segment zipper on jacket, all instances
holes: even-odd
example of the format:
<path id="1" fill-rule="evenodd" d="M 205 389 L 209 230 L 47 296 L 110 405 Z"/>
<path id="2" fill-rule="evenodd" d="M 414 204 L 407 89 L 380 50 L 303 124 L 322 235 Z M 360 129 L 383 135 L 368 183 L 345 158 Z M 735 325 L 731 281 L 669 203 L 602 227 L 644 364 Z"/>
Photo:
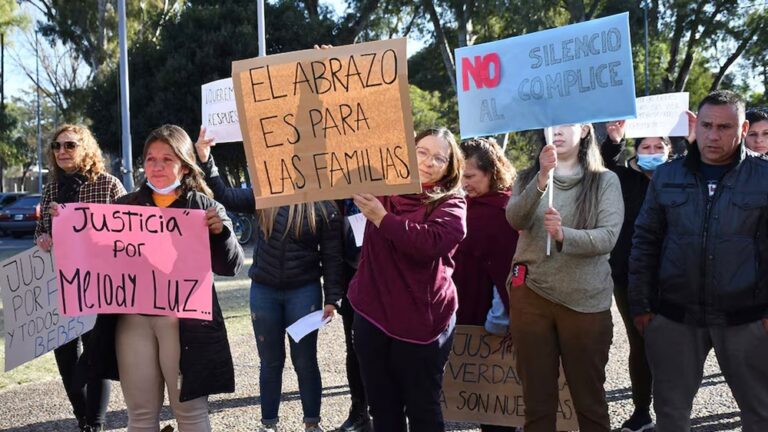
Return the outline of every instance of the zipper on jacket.
<path id="1" fill-rule="evenodd" d="M 697 172 L 696 177 L 700 184 L 705 198 L 707 202 L 703 227 L 701 260 L 704 277 L 704 281 L 700 285 L 699 302 L 702 313 L 701 319 L 705 321 L 706 311 L 706 287 L 710 278 L 707 269 L 710 274 L 713 270 L 707 266 L 708 256 L 708 238 L 709 224 L 713 207 L 715 203 L 719 198 L 722 192 L 723 185 L 723 181 L 729 172 L 722 176 L 717 185 L 714 193 L 710 198 L 708 185 Z"/>
<path id="2" fill-rule="evenodd" d="M 758 231 L 755 236 L 754 239 L 755 257 L 754 261 L 755 271 L 755 284 L 753 294 L 753 302 L 755 303 L 758 301 L 760 288 L 760 272 L 759 274 L 760 266 L 760 261 L 761 257 L 760 248 L 760 243 L 759 239 L 760 237 L 760 232 Z"/>

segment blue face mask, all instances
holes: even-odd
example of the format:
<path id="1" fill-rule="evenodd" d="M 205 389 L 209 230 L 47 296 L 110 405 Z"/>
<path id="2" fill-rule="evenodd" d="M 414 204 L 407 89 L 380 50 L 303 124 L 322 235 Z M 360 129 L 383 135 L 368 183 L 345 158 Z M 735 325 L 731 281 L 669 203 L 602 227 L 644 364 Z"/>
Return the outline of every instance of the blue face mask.
<path id="1" fill-rule="evenodd" d="M 175 191 L 180 185 L 180 180 L 177 180 L 172 184 L 164 188 L 158 188 L 152 184 L 148 179 L 147 181 L 147 186 L 155 192 L 162 195 L 168 195 Z"/>
<path id="2" fill-rule="evenodd" d="M 657 167 L 666 162 L 668 157 L 663 153 L 659 154 L 637 154 L 637 164 L 642 170 L 647 171 L 655 171 Z"/>

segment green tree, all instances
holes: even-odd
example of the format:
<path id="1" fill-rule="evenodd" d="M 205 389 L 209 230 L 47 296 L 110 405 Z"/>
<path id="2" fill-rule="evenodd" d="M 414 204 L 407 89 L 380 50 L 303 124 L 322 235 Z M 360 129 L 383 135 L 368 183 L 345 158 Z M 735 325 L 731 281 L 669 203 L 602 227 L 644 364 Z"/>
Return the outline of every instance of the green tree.
<path id="1" fill-rule="evenodd" d="M 140 156 L 144 139 L 150 131 L 164 123 L 173 123 L 182 126 L 195 140 L 202 120 L 200 116 L 201 97 L 200 86 L 204 83 L 231 76 L 231 61 L 258 56 L 256 16 L 256 2 L 249 0 L 196 0 L 189 2 L 176 19 L 167 23 L 161 28 L 157 44 L 151 41 L 141 40 L 133 42 L 129 54 L 130 97 L 131 105 L 131 132 L 134 156 Z M 334 33 L 336 25 L 329 11 L 321 9 L 317 18 L 311 20 L 306 11 L 295 2 L 286 0 L 266 5 L 267 54 L 306 49 L 321 41 L 336 44 Z M 93 129 L 102 146 L 114 154 L 119 154 L 120 130 L 116 127 L 120 122 L 117 72 L 110 71 L 97 79 L 90 92 L 88 115 L 93 121 Z M 218 163 L 235 178 L 242 179 L 246 171 L 246 160 L 242 145 L 235 143 L 216 146 L 213 151 Z"/>

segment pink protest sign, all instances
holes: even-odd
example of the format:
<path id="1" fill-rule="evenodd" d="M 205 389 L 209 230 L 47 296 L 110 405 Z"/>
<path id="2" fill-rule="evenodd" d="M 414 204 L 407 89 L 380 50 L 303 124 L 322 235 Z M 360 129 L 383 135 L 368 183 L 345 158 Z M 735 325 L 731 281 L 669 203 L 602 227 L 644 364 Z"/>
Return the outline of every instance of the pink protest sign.
<path id="1" fill-rule="evenodd" d="M 212 307 L 212 276 L 208 229 L 203 210 L 176 209 L 141 206 L 72 203 L 60 205 L 59 215 L 53 218 L 53 251 L 59 290 L 59 307 L 64 316 L 73 316 L 102 313 L 165 315 L 210 320 Z"/>

